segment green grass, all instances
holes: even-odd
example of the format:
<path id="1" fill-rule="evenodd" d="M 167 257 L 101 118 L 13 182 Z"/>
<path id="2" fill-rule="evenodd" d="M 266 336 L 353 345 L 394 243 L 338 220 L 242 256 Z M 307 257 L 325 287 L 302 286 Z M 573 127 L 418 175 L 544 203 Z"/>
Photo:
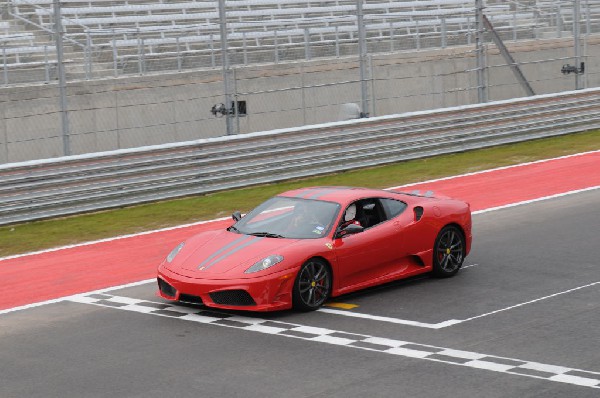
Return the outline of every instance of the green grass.
<path id="1" fill-rule="evenodd" d="M 247 211 L 269 197 L 286 190 L 304 186 L 321 185 L 337 185 L 382 188 L 525 162 L 600 149 L 600 131 L 588 132 L 501 146 L 455 154 L 439 156 L 335 174 L 210 194 L 69 217 L 0 227 L 0 257 L 115 236 L 145 231 L 192 222 L 228 216 L 235 210 Z"/>

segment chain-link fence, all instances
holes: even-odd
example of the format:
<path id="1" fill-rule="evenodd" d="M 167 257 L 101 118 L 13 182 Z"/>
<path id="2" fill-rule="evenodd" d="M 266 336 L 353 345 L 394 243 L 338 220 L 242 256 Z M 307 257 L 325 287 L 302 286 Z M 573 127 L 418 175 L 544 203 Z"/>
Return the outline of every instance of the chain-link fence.
<path id="1" fill-rule="evenodd" d="M 565 1 L 481 1 L 481 9 L 515 61 L 511 65 L 488 29 L 477 47 L 477 36 L 485 30 L 478 22 L 478 1 L 448 0 L 383 1 L 336 0 L 322 1 L 294 0 L 160 1 L 156 0 L 12 0 L 1 2 L 0 36 L 2 69 L 0 95 L 0 163 L 5 163 L 126 148 L 319 123 L 474 103 L 479 101 L 484 88 L 487 101 L 527 95 L 514 73 L 516 63 L 536 94 L 575 89 L 573 75 L 582 75 L 585 88 L 598 85 L 596 66 L 600 40 L 592 33 L 600 31 L 600 0 Z M 572 31 L 580 26 L 583 55 L 577 57 Z"/>

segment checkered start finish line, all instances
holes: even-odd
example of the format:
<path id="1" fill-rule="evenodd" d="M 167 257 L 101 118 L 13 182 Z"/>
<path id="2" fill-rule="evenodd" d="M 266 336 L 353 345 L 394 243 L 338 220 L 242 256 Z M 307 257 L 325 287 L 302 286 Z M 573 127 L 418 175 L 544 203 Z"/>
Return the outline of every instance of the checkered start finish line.
<path id="1" fill-rule="evenodd" d="M 420 344 L 397 340 L 344 332 L 328 329 L 305 326 L 288 323 L 234 315 L 200 308 L 185 307 L 100 293 L 86 294 L 70 297 L 69 301 L 112 308 L 139 313 L 175 318 L 193 322 L 240 329 L 266 334 L 275 335 L 354 348 L 419 359 L 540 379 L 592 388 L 600 389 L 600 373 L 534 362 Z"/>

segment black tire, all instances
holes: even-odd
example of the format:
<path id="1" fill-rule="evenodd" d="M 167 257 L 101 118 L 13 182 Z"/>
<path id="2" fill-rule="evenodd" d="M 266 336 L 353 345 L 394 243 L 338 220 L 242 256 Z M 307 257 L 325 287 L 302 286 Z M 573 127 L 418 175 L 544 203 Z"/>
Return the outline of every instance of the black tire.
<path id="1" fill-rule="evenodd" d="M 328 298 L 331 292 L 332 280 L 330 268 L 325 262 L 319 259 L 310 259 L 302 266 L 295 280 L 292 295 L 294 309 L 301 311 L 313 311 L 321 307 Z"/>
<path id="2" fill-rule="evenodd" d="M 456 274 L 459 270 L 464 260 L 466 245 L 464 236 L 461 230 L 455 226 L 451 225 L 443 228 L 439 233 L 435 241 L 433 255 L 433 275 L 437 277 L 450 277 Z"/>

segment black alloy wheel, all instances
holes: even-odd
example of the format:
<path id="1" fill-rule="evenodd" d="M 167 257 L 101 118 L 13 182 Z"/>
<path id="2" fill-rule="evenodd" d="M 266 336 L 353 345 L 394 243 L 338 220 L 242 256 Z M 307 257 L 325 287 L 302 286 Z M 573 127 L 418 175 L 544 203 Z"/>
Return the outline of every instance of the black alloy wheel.
<path id="1" fill-rule="evenodd" d="M 443 228 L 438 235 L 434 244 L 433 275 L 440 277 L 449 277 L 456 274 L 462 265 L 465 255 L 465 239 L 461 230 L 455 226 L 450 225 Z"/>
<path id="2" fill-rule="evenodd" d="M 312 311 L 318 309 L 328 298 L 331 292 L 332 281 L 331 278 L 331 272 L 328 266 L 324 261 L 317 259 L 309 259 L 301 268 L 294 283 L 293 296 L 292 294 L 294 308 L 301 311 Z"/>

